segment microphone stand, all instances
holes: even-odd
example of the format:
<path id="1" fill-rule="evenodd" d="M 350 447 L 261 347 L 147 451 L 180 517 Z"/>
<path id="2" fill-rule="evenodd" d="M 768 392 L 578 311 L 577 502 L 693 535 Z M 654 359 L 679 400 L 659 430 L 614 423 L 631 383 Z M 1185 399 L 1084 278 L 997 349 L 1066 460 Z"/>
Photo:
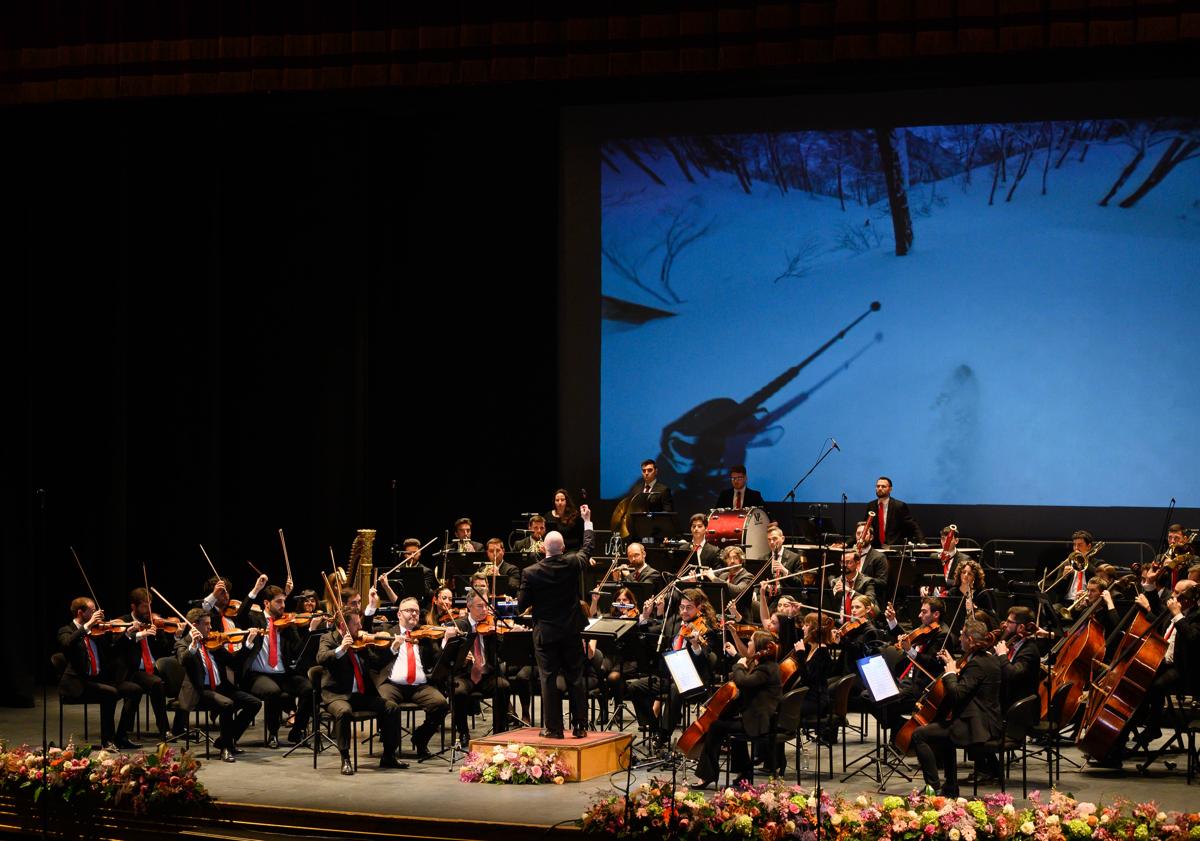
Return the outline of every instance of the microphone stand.
<path id="1" fill-rule="evenodd" d="M 790 508 L 793 534 L 797 533 L 796 524 L 795 506 L 796 502 L 796 491 L 835 448 L 831 444 L 808 470 L 795 484 L 785 496 L 784 501 L 790 500 Z"/>

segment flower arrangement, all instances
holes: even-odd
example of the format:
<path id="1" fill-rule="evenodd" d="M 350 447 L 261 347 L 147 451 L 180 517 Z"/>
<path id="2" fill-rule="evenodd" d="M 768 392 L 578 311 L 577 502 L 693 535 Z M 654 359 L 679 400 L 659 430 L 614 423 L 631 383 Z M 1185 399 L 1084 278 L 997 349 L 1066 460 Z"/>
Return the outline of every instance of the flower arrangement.
<path id="1" fill-rule="evenodd" d="M 9 748 L 0 742 L 0 793 L 19 798 L 26 797 L 43 804 L 69 806 L 74 810 L 87 807 L 104 806 L 129 809 L 136 813 L 184 810 L 209 804 L 213 800 L 196 777 L 200 763 L 188 752 L 177 752 L 165 744 L 152 753 L 123 754 L 79 748 L 69 743 L 65 748 L 51 748 L 46 755 L 27 746 Z"/>
<path id="2" fill-rule="evenodd" d="M 815 841 L 818 819 L 822 838 L 837 841 L 1094 841 L 1200 841 L 1200 813 L 1163 812 L 1153 803 L 1116 802 L 1100 807 L 1054 791 L 1045 803 L 1038 792 L 1031 794 L 1028 807 L 1017 809 L 1010 795 L 998 794 L 975 800 L 927 795 L 887 796 L 876 802 L 863 795 L 851 800 L 840 794 L 823 793 L 819 805 L 812 791 L 776 780 L 721 790 L 710 796 L 681 787 L 675 792 L 670 782 L 655 779 L 636 788 L 629 796 L 609 796 L 593 802 L 578 823 L 585 832 L 625 837 L 698 839 L 711 834 L 751 839 Z"/>
<path id="3" fill-rule="evenodd" d="M 570 775 L 569 769 L 554 750 L 546 751 L 529 746 L 513 743 L 505 745 L 495 745 L 490 753 L 472 752 L 467 755 L 460 773 L 460 781 L 467 782 L 526 784 L 537 784 L 546 783 L 563 784 Z"/>

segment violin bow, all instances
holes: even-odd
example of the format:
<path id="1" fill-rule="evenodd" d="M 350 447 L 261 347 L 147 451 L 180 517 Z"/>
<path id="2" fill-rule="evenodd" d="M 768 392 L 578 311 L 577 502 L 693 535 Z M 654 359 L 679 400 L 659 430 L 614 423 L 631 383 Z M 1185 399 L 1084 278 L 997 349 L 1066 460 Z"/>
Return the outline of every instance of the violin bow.
<path id="1" fill-rule="evenodd" d="M 79 570 L 92 597 L 93 602 L 98 610 L 101 609 L 100 604 L 92 587 L 78 555 L 73 546 L 69 547 Z"/>
<path id="2" fill-rule="evenodd" d="M 328 598 L 334 609 L 334 613 L 339 627 L 343 634 L 348 633 L 348 628 L 343 615 L 341 602 L 336 590 L 332 585 L 330 578 L 327 574 L 322 571 L 321 576 L 325 586 Z M 332 557 L 332 547 L 330 547 L 331 555 Z"/>
<path id="3" fill-rule="evenodd" d="M 287 549 L 286 542 L 283 529 L 281 527 L 278 532 L 285 564 L 286 574 L 286 581 L 293 581 L 293 576 Z"/>
<path id="4" fill-rule="evenodd" d="M 201 552 L 213 573 L 219 582 L 222 578 L 216 569 L 208 554 L 202 544 L 198 544 Z"/>
<path id="5" fill-rule="evenodd" d="M 168 599 L 155 589 L 151 588 L 151 592 L 159 597 L 176 615 L 183 623 L 193 630 L 199 630 L 188 620 L 184 614 L 180 613 Z"/>

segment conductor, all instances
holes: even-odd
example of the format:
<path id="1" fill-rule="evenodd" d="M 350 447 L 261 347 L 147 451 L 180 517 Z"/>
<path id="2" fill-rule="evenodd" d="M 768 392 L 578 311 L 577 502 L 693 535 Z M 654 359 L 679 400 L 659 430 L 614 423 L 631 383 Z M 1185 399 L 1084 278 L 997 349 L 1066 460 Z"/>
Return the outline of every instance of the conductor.
<path id="1" fill-rule="evenodd" d="M 534 652 L 541 680 L 544 725 L 540 737 L 563 739 L 562 696 L 556 685 L 556 677 L 561 671 L 570 693 L 571 731 L 574 738 L 585 738 L 587 734 L 587 697 L 583 674 L 584 664 L 583 641 L 581 635 L 585 622 L 578 595 L 581 566 L 589 563 L 594 544 L 594 536 L 589 507 L 585 504 L 579 506 L 579 515 L 583 522 L 583 539 L 581 549 L 565 555 L 563 535 L 557 531 L 547 533 L 543 541 L 544 558 L 523 570 L 517 608 L 521 613 L 532 608 Z"/>

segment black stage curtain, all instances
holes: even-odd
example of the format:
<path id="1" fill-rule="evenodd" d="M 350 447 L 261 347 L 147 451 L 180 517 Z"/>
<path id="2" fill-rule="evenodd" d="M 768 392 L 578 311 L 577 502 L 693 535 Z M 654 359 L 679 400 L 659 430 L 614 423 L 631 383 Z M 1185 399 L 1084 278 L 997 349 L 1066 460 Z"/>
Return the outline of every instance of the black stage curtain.
<path id="1" fill-rule="evenodd" d="M 377 528 L 376 563 L 396 538 L 440 536 L 457 515 L 473 517 L 476 537 L 507 536 L 514 513 L 548 508 L 557 484 L 557 378 L 556 287 L 557 115 L 535 107 L 395 108 L 379 102 L 253 97 L 24 110 L 3 142 L 11 175 L 3 198 L 4 354 L 9 369 L 4 461 L 4 633 L 0 703 L 28 703 L 70 599 L 87 591 L 67 548 L 75 547 L 108 614 L 124 613 L 145 561 L 151 582 L 183 608 L 210 574 L 197 545 L 203 543 L 222 573 L 244 591 L 255 577 L 247 560 L 281 581 L 284 567 L 275 530 L 285 528 L 298 588 L 317 586 L 331 546 L 344 565 L 356 528 Z"/>

